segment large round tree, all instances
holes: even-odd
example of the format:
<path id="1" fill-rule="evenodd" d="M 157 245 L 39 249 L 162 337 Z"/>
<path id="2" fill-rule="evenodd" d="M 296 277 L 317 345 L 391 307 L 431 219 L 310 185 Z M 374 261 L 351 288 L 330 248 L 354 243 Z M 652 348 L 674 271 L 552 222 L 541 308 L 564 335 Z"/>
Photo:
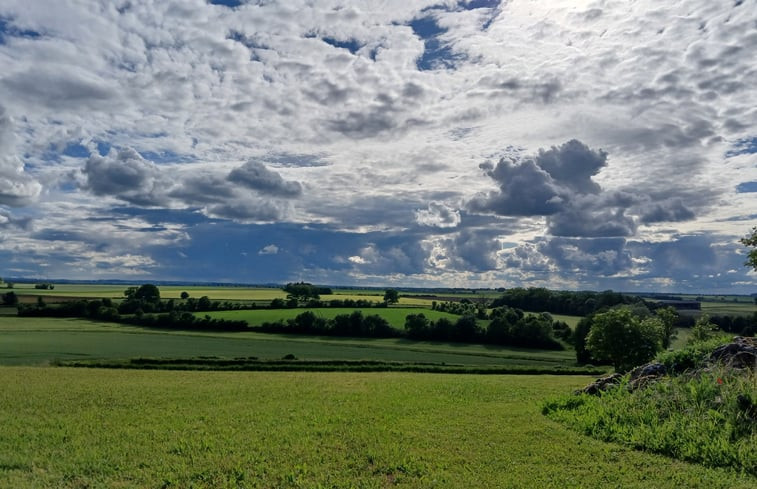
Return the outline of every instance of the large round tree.
<path id="1" fill-rule="evenodd" d="M 595 315 L 588 335 L 586 339 L 586 347 L 594 358 L 601 361 L 608 361 L 615 367 L 616 371 L 623 372 L 652 359 L 658 351 L 662 350 L 662 343 L 664 332 L 662 321 L 658 318 L 652 317 L 642 320 L 628 309 L 621 308 Z"/>

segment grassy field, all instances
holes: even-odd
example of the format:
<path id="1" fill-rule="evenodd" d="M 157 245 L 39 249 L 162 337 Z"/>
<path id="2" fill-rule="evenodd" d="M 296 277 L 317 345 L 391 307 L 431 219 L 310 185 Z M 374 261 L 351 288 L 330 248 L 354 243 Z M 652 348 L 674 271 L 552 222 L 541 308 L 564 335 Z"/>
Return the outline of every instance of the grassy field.
<path id="1" fill-rule="evenodd" d="M 701 304 L 702 312 L 710 314 L 711 316 L 722 315 L 749 315 L 757 313 L 757 304 L 746 302 L 702 302 Z"/>
<path id="2" fill-rule="evenodd" d="M 268 322 L 291 319 L 307 310 L 311 311 L 317 316 L 326 319 L 332 319 L 338 315 L 348 315 L 354 312 L 355 308 L 324 308 L 306 309 L 299 308 L 295 309 L 285 309 L 269 310 L 265 309 L 230 311 L 216 311 L 207 313 L 210 317 L 234 320 L 246 320 L 252 327 Z M 442 312 L 430 310 L 420 310 L 416 308 L 390 307 L 392 308 L 373 308 L 361 309 L 363 316 L 378 315 L 385 319 L 394 327 L 398 329 L 404 329 L 406 315 L 422 313 L 429 319 L 435 321 L 441 318 L 446 318 L 454 322 L 458 320 L 460 316 Z M 488 322 L 480 321 L 482 325 Z M 202 316 L 206 313 L 198 313 Z"/>
<path id="3" fill-rule="evenodd" d="M 0 432 L 0 486 L 10 488 L 53 487 L 67 488 L 106 487 L 363 488 L 473 488 L 496 487 L 521 488 L 754 488 L 756 480 L 727 470 L 710 469 L 586 438 L 539 414 L 543 400 L 586 384 L 587 377 L 321 373 L 260 373 L 133 371 L 2 367 L 0 371 L 0 411 L 3 415 L 3 428 Z"/>
<path id="4" fill-rule="evenodd" d="M 212 356 L 233 358 L 254 356 L 263 359 L 279 359 L 288 354 L 307 360 L 371 360 L 440 363 L 467 365 L 492 365 L 538 367 L 573 366 L 575 359 L 573 350 L 548 351 L 453 343 L 418 342 L 401 339 L 362 339 L 268 334 L 247 332 L 209 333 L 159 330 L 73 319 L 27 318 L 0 315 L 0 365 L 32 365 L 47 364 L 56 360 L 122 359 L 138 357 L 183 357 Z"/>

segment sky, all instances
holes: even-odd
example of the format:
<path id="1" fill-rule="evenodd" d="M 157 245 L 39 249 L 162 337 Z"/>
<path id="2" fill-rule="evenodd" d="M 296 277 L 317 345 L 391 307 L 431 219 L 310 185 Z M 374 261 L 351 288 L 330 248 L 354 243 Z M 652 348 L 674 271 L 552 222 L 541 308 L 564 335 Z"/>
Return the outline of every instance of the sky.
<path id="1" fill-rule="evenodd" d="M 0 13 L 0 277 L 194 281 L 263 284 L 303 280 L 319 284 L 400 287 L 547 287 L 551 289 L 739 293 L 757 293 L 757 274 L 744 266 L 747 249 L 738 242 L 757 224 L 757 0 L 597 0 L 343 1 L 191 0 L 3 0 Z"/>

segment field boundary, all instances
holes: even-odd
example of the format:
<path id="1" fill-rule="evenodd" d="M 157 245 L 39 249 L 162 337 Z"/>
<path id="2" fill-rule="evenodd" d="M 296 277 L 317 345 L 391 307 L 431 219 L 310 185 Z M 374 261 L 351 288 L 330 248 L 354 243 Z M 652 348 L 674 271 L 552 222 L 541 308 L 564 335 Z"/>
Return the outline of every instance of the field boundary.
<path id="1" fill-rule="evenodd" d="M 501 375 L 601 375 L 606 373 L 606 369 L 595 367 L 567 367 L 469 366 L 457 364 L 347 360 L 302 360 L 292 359 L 270 360 L 260 360 L 254 357 L 242 358 L 197 357 L 183 358 L 140 358 L 118 360 L 61 360 L 54 362 L 52 366 L 80 368 L 124 369 L 147 370 L 192 370 L 215 371 L 262 371 L 335 372 L 398 372 Z"/>

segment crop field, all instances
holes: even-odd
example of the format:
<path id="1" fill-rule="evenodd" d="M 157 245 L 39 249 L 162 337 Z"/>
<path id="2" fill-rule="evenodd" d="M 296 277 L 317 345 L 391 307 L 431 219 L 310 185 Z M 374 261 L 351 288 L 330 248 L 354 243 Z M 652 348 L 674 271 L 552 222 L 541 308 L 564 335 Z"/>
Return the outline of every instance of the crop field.
<path id="1" fill-rule="evenodd" d="M 291 319 L 306 311 L 311 311 L 317 316 L 326 319 L 332 319 L 338 315 L 348 315 L 354 312 L 356 308 L 320 308 L 308 309 L 299 308 L 295 309 L 265 309 L 230 311 L 215 311 L 207 313 L 210 317 L 234 320 L 246 320 L 252 327 L 268 322 Z M 406 316 L 410 314 L 423 314 L 428 318 L 435 321 L 440 318 L 447 318 L 453 322 L 459 319 L 459 316 L 448 313 L 430 310 L 421 310 L 414 308 L 390 307 L 392 308 L 373 308 L 359 309 L 364 316 L 377 315 L 385 319 L 394 327 L 403 330 Z M 480 321 L 481 325 L 487 322 Z M 206 313 L 198 313 L 202 316 Z"/>
<path id="2" fill-rule="evenodd" d="M 746 302 L 701 302 L 702 312 L 710 314 L 711 316 L 720 315 L 749 315 L 757 313 L 757 304 Z"/>
<path id="3" fill-rule="evenodd" d="M 539 414 L 543 401 L 585 384 L 588 377 L 399 374 L 130 371 L 93 369 L 2 367 L 0 371 L 0 410 L 3 414 L 3 428 L 0 434 L 0 486 L 11 488 L 44 487 L 135 487 L 256 488 L 341 487 L 476 488 L 481 487 L 538 488 L 754 488 L 755 479 L 722 469 L 710 469 L 594 440 L 570 430 Z"/>
<path id="4" fill-rule="evenodd" d="M 243 357 L 257 357 L 261 359 L 278 359 L 290 354 L 305 360 L 369 360 L 438 363 L 461 365 L 491 365 L 553 368 L 573 366 L 575 358 L 572 350 L 552 351 L 452 343 L 419 342 L 400 339 L 365 339 L 268 334 L 248 332 L 226 332 L 212 333 L 157 330 L 130 326 L 73 319 L 33 318 L 0 315 L 0 365 L 38 365 L 63 360 L 121 359 L 140 357 L 161 357 L 165 358 L 211 356 L 228 358 Z"/>

